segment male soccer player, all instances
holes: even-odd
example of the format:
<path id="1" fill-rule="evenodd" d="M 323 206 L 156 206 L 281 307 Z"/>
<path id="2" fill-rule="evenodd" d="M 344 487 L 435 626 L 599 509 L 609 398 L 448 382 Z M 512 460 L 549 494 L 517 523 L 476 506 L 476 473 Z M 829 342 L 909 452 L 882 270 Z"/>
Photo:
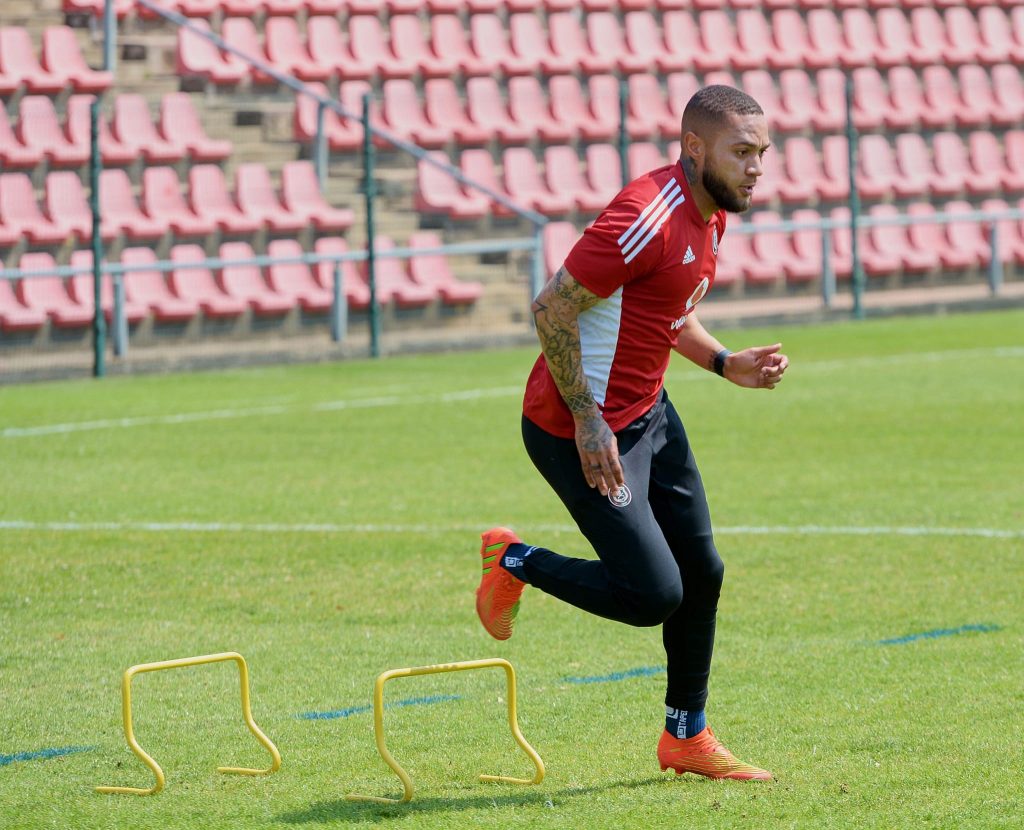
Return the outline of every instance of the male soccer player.
<path id="1" fill-rule="evenodd" d="M 701 325 L 695 309 L 712 285 L 727 214 L 747 211 L 769 142 L 766 118 L 755 100 L 735 88 L 717 85 L 699 89 L 684 109 L 680 161 L 637 178 L 619 193 L 575 245 L 563 265 L 534 300 L 533 309 L 542 350 L 526 386 L 522 432 L 530 459 L 556 492 L 596 552 L 598 560 L 571 558 L 538 546 L 526 545 L 508 528 L 494 528 L 482 534 L 482 577 L 475 606 L 486 631 L 499 640 L 511 636 L 523 588 L 529 584 L 591 613 L 636 626 L 662 626 L 667 661 L 666 728 L 656 749 L 661 768 L 719 778 L 769 780 L 770 772 L 738 761 L 706 727 L 704 711 L 724 566 L 715 547 L 703 485 L 682 424 L 662 385 L 672 350 L 742 387 L 773 389 L 789 364 L 779 344 L 730 352 Z"/>

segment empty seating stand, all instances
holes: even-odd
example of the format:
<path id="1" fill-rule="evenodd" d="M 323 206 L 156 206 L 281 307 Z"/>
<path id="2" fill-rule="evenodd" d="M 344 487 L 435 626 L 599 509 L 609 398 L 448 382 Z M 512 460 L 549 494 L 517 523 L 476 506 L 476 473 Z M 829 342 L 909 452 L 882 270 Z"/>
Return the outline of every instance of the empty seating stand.
<path id="1" fill-rule="evenodd" d="M 223 264 L 217 275 L 217 283 L 226 295 L 237 299 L 248 305 L 254 315 L 261 317 L 272 317 L 286 315 L 294 306 L 290 297 L 280 295 L 272 291 L 264 279 L 262 267 L 243 261 L 253 259 L 255 255 L 251 246 L 247 241 L 224 242 L 219 249 L 220 258 L 226 263 L 238 261 L 234 264 Z"/>

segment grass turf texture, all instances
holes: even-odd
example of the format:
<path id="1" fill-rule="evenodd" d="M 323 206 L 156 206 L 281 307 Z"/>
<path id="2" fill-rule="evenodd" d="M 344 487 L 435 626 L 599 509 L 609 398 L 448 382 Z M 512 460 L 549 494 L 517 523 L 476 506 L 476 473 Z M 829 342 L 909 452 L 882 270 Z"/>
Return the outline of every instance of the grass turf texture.
<path id="1" fill-rule="evenodd" d="M 710 723 L 739 757 L 774 770 L 778 781 L 766 785 L 672 777 L 657 770 L 653 749 L 662 725 L 663 675 L 637 672 L 617 682 L 581 684 L 566 680 L 664 665 L 659 633 L 603 622 L 528 589 L 514 639 L 501 645 L 486 637 L 473 615 L 479 529 L 507 522 L 532 541 L 582 555 L 587 548 L 524 454 L 518 435 L 519 390 L 536 353 L 528 350 L 230 372 L 0 388 L 0 521 L 36 523 L 0 532 L 0 756 L 73 745 L 93 751 L 0 766 L 0 826 L 7 828 L 308 828 L 382 824 L 398 828 L 1021 827 L 1022 583 L 1021 421 L 1024 404 L 1024 313 L 998 313 L 722 334 L 732 348 L 781 339 L 793 363 L 786 381 L 772 394 L 739 390 L 675 357 L 666 382 L 696 448 L 727 568 L 708 715 Z M 504 675 L 496 670 L 390 681 L 387 700 L 440 697 L 432 704 L 393 707 L 386 714 L 389 747 L 417 784 L 413 803 L 395 807 L 345 802 L 346 792 L 398 795 L 400 784 L 376 754 L 369 712 L 318 722 L 297 715 L 365 706 L 382 669 L 503 655 L 518 668 L 521 727 L 549 768 L 538 788 L 479 783 L 478 773 L 532 775 L 504 725 Z M 167 773 L 167 790 L 153 798 L 97 795 L 95 784 L 151 785 L 151 776 L 125 745 L 120 723 L 119 675 L 131 664 L 237 649 L 251 665 L 254 719 L 282 750 L 283 768 L 266 779 L 219 775 L 217 764 L 264 766 L 268 756 L 243 726 L 233 663 L 142 675 L 134 683 L 136 736 Z M 735 531 L 805 526 L 862 528 L 988 528 L 1015 533 L 1002 538 L 926 534 Z M 60 434 L 23 435 L 16 428 L 123 418 L 142 421 Z M 973 623 L 1000 628 L 885 646 L 880 640 Z M 232 530 L 140 530 L 146 522 L 238 523 Z M 111 529 L 48 530 L 46 522 L 118 523 Z M 245 530 L 267 523 L 333 525 L 323 530 Z M 221 417 L 165 422 L 162 415 L 215 412 Z"/>

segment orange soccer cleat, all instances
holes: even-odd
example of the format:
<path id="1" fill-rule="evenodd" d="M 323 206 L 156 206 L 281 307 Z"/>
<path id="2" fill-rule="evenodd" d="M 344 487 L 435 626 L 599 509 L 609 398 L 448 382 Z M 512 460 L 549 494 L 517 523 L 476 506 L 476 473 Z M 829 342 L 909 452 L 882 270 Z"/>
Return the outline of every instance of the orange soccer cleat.
<path id="1" fill-rule="evenodd" d="M 675 738 L 667 731 L 663 732 L 657 748 L 658 759 L 662 770 L 673 769 L 677 774 L 692 773 L 716 779 L 757 780 L 772 780 L 772 773 L 737 760 L 721 743 L 715 736 L 711 729 L 707 727 L 692 738 L 682 739 Z"/>
<path id="2" fill-rule="evenodd" d="M 505 640 L 510 637 L 519 607 L 520 598 L 526 584 L 501 567 L 501 559 L 510 544 L 522 543 L 514 532 L 505 527 L 495 527 L 483 533 L 481 546 L 482 570 L 481 581 L 476 593 L 476 608 L 482 624 L 489 634 L 496 639 Z"/>

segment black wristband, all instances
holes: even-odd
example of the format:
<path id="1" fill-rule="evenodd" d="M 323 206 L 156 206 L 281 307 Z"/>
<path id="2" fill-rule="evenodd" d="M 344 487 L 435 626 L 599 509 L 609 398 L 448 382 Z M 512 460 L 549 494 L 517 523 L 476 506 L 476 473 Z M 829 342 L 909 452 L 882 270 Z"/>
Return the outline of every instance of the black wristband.
<path id="1" fill-rule="evenodd" d="M 714 358 L 714 372 L 720 376 L 724 377 L 724 371 L 726 359 L 733 353 L 727 349 L 723 349 L 717 353 Z"/>

